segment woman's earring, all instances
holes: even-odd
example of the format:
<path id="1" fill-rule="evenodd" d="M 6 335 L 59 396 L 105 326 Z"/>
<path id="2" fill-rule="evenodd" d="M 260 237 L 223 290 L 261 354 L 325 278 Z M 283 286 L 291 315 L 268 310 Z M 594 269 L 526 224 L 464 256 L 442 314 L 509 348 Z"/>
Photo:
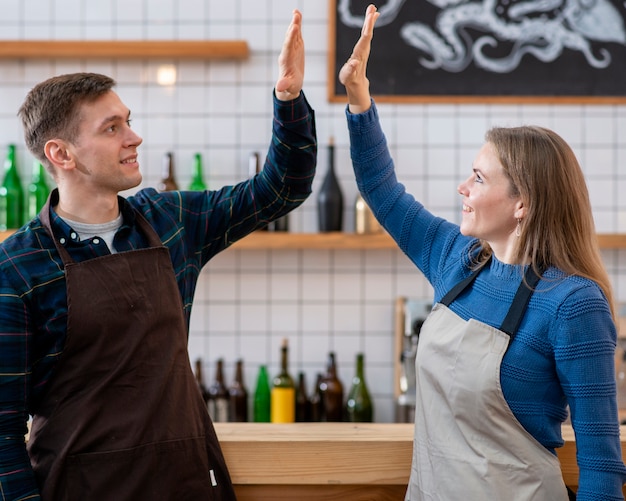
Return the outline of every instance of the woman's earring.
<path id="1" fill-rule="evenodd" d="M 515 236 L 518 237 L 522 236 L 521 235 L 521 219 L 518 218 L 517 220 L 517 224 L 515 232 Z"/>

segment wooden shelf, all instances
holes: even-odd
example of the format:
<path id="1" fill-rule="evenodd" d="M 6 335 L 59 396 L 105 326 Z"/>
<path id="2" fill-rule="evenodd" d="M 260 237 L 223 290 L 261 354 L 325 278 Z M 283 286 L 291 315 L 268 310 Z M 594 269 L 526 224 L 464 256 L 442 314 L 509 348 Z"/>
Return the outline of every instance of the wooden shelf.
<path id="1" fill-rule="evenodd" d="M 242 250 L 304 250 L 308 249 L 329 250 L 376 250 L 397 249 L 396 243 L 387 233 L 367 234 L 360 234 L 339 232 L 321 233 L 300 233 L 257 231 L 232 245 L 231 249 Z M 598 234 L 600 248 L 605 249 L 626 249 L 626 234 Z M 13 230 L 0 231 L 0 242 L 12 234 Z"/>
<path id="2" fill-rule="evenodd" d="M 282 249 L 327 249 L 346 250 L 369 249 L 397 249 L 397 244 L 387 233 L 369 234 L 363 235 L 359 234 L 339 232 L 323 233 L 286 233 L 258 231 L 233 244 L 232 248 L 242 250 L 265 249 L 269 250 Z M 626 234 L 599 234 L 598 238 L 601 249 L 615 249 L 626 248 Z"/>
<path id="3" fill-rule="evenodd" d="M 363 235 L 359 234 L 339 232 L 321 233 L 299 233 L 258 231 L 233 244 L 232 249 L 249 250 L 262 249 L 271 250 L 290 249 L 294 250 L 303 249 L 317 249 L 321 250 L 328 249 L 345 250 L 368 249 L 390 249 L 396 246 L 394 241 L 385 233 Z"/>
<path id="4" fill-rule="evenodd" d="M 242 40 L 189 40 L 173 41 L 167 40 L 145 41 L 100 41 L 66 40 L 5 40 L 0 42 L 0 59 L 101 59 L 231 59 L 244 59 L 248 57 L 249 51 L 247 42 Z"/>

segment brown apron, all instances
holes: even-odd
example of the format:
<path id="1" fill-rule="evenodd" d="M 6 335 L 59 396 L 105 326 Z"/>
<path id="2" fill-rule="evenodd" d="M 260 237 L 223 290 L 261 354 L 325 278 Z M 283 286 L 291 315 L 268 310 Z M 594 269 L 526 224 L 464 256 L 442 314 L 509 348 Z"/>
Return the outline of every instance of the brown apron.
<path id="1" fill-rule="evenodd" d="M 35 409 L 28 449 L 43 501 L 75 501 L 234 500 L 235 496 L 230 477 L 214 430 L 189 363 L 186 328 L 181 299 L 168 250 L 142 215 L 136 212 L 139 227 L 148 238 L 150 248 L 104 256 L 76 263 L 54 237 L 50 224 L 48 201 L 40 215 L 44 226 L 51 235 L 65 266 L 68 308 L 67 337 L 64 349 L 41 404 Z"/>

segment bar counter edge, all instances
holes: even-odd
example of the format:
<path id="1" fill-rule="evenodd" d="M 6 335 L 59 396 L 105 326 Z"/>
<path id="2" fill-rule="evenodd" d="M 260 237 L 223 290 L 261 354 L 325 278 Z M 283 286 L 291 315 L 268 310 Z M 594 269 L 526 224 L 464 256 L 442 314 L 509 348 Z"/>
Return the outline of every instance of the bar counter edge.
<path id="1" fill-rule="evenodd" d="M 371 423 L 299 423 L 281 424 L 259 423 L 215 423 L 215 429 L 222 447 L 239 501 L 317 501 L 321 499 L 329 501 L 403 501 L 410 472 L 414 424 Z M 578 482 L 578 468 L 576 462 L 575 438 L 571 426 L 563 425 L 564 446 L 557 451 L 566 485 L 576 490 Z M 620 428 L 622 455 L 626 460 L 626 425 Z"/>

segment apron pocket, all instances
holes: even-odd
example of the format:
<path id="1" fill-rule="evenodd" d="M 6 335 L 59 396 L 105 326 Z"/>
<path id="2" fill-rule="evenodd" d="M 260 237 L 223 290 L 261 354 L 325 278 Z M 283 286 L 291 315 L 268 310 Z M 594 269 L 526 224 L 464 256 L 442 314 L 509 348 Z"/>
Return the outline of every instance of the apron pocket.
<path id="1" fill-rule="evenodd" d="M 156 499 L 175 499 L 179 501 L 188 500 L 211 499 L 216 488 L 209 470 L 205 437 L 189 438 L 143 445 L 133 448 L 113 451 L 79 454 L 68 456 L 66 466 L 66 495 L 63 499 L 70 501 L 96 500 L 101 501 L 152 501 Z"/>

